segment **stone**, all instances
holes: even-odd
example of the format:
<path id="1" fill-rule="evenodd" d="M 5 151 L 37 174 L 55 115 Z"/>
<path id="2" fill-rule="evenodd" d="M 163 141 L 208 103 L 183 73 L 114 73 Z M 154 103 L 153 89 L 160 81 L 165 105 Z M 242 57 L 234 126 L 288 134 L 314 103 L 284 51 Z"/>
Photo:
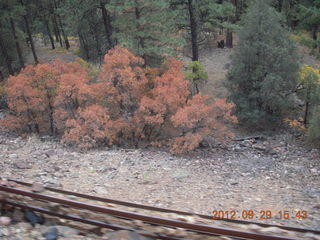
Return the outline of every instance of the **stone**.
<path id="1" fill-rule="evenodd" d="M 313 208 L 320 209 L 320 204 L 316 204 Z M 0 197 L 0 199 L 1 199 L 1 198 Z"/>
<path id="2" fill-rule="evenodd" d="M 50 228 L 44 233 L 43 234 L 43 238 L 44 236 L 46 240 L 57 240 L 59 236 L 58 235 L 58 231 L 56 227 L 52 227 Z"/>
<path id="3" fill-rule="evenodd" d="M 27 211 L 25 214 L 25 216 L 26 220 L 32 224 L 32 226 L 35 226 L 37 224 L 42 224 L 44 223 L 44 219 L 43 216 L 32 211 Z"/>
<path id="4" fill-rule="evenodd" d="M 20 222 L 15 225 L 16 226 L 21 229 L 22 229 L 27 232 L 32 230 L 32 228 L 33 228 L 31 224 L 26 222 Z"/>
<path id="5" fill-rule="evenodd" d="M 16 187 L 17 185 L 17 183 L 13 181 L 8 181 L 8 185 L 11 187 Z"/>
<path id="6" fill-rule="evenodd" d="M 1 230 L 1 234 L 0 235 L 3 236 L 9 236 L 10 234 L 9 230 L 7 229 L 9 228 L 2 228 L 4 229 L 0 229 Z"/>
<path id="7" fill-rule="evenodd" d="M 19 169 L 30 169 L 33 167 L 28 164 L 24 162 L 18 162 L 14 164 L 15 167 Z"/>
<path id="8" fill-rule="evenodd" d="M 9 185 L 9 183 L 7 179 L 3 178 L 0 180 L 0 185 L 7 186 Z"/>
<path id="9" fill-rule="evenodd" d="M 250 224 L 246 227 L 248 227 L 248 230 L 255 232 L 257 232 L 261 231 L 261 227 L 255 224 Z"/>
<path id="10" fill-rule="evenodd" d="M 24 215 L 25 214 L 21 211 L 17 209 L 14 209 L 14 211 L 12 215 L 12 220 L 16 222 L 20 222 L 23 221 Z"/>
<path id="11" fill-rule="evenodd" d="M 50 203 L 48 205 L 50 210 L 53 211 L 58 211 L 60 208 L 60 204 L 52 202 L 48 202 Z"/>
<path id="12" fill-rule="evenodd" d="M 33 192 L 40 193 L 45 191 L 45 189 L 42 184 L 38 183 L 35 182 L 35 184 L 34 182 L 31 189 Z"/>
<path id="13" fill-rule="evenodd" d="M 277 227 L 268 227 L 266 228 L 261 228 L 260 231 L 262 233 L 275 234 L 279 234 L 284 233 L 281 231 L 283 230 Z"/>
<path id="14" fill-rule="evenodd" d="M 10 218 L 5 216 L 1 216 L 0 219 L 0 225 L 7 226 L 11 224 L 11 219 Z"/>
<path id="15" fill-rule="evenodd" d="M 194 224 L 195 222 L 195 221 L 194 217 L 190 216 L 183 216 L 179 215 L 177 218 L 177 220 L 178 220 L 189 223 Z"/>
<path id="16" fill-rule="evenodd" d="M 66 226 L 60 225 L 56 225 L 55 227 L 57 230 L 60 236 L 65 237 L 71 238 L 69 237 L 77 235 L 79 234 L 79 231 L 76 229 Z"/>
<path id="17" fill-rule="evenodd" d="M 181 228 L 177 228 L 175 231 L 175 235 L 179 237 L 186 237 L 188 235 L 186 231 L 187 230 L 185 230 Z"/>
<path id="18" fill-rule="evenodd" d="M 56 151 L 53 149 L 51 149 L 47 151 L 46 150 L 45 155 L 49 158 L 53 156 L 56 155 Z"/>
<path id="19" fill-rule="evenodd" d="M 19 157 L 18 154 L 12 153 L 13 154 L 9 154 L 9 158 L 17 159 Z"/>

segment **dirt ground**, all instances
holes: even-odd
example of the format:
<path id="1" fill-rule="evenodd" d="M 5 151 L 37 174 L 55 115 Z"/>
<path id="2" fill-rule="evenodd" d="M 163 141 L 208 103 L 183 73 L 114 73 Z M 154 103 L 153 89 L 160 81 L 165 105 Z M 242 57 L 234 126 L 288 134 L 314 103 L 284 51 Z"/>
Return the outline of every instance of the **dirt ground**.
<path id="1" fill-rule="evenodd" d="M 258 218 L 261 211 L 271 210 L 273 218 L 265 222 L 291 226 L 320 229 L 320 218 L 319 214 L 320 204 L 320 162 L 318 151 L 302 147 L 289 135 L 285 133 L 263 138 L 259 140 L 232 141 L 226 145 L 196 151 L 193 155 L 185 156 L 174 156 L 167 152 L 159 149 L 111 149 L 105 148 L 82 153 L 62 146 L 53 139 L 43 138 L 32 136 L 25 139 L 15 137 L 10 134 L 0 133 L 0 168 L 2 176 L 30 182 L 34 181 L 69 190 L 122 200 L 206 214 L 211 214 L 213 210 L 237 211 L 241 220 L 242 210 L 253 210 Z M 289 210 L 292 218 L 287 220 L 279 219 L 279 211 Z M 300 219 L 295 216 L 300 211 L 308 211 L 308 219 Z M 259 219 L 252 219 L 252 221 L 264 221 Z"/>

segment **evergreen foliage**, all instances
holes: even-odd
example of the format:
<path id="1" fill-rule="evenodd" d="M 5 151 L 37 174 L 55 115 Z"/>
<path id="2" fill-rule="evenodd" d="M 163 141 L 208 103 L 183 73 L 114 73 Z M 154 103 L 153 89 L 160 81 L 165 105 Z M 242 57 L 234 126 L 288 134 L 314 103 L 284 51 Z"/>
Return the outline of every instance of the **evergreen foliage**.
<path id="1" fill-rule="evenodd" d="M 114 0 L 110 2 L 108 9 L 112 12 L 115 12 L 115 19 L 114 24 L 115 32 L 114 36 L 118 41 L 119 44 L 129 49 L 137 55 L 143 58 L 147 65 L 159 65 L 159 64 L 164 56 L 172 55 L 180 45 L 182 47 L 183 42 L 178 32 L 174 21 L 176 12 L 175 12 L 170 9 L 169 1 L 157 0 L 128 0 L 120 1 Z"/>
<path id="2" fill-rule="evenodd" d="M 308 135 L 308 139 L 313 142 L 319 145 L 317 146 L 320 147 L 320 105 L 314 109 L 310 123 L 307 134 Z"/>
<path id="3" fill-rule="evenodd" d="M 228 74 L 228 81 L 227 86 L 231 93 L 229 99 L 236 104 L 236 113 L 240 121 L 249 125 L 257 125 L 261 123 L 275 123 L 289 110 L 293 102 L 292 94 L 296 88 L 299 68 L 298 58 L 295 45 L 286 28 L 282 26 L 279 16 L 275 10 L 262 0 L 257 0 L 249 9 L 244 21 L 244 26 L 239 32 L 239 38 L 238 47 L 233 55 Z"/>
<path id="4" fill-rule="evenodd" d="M 186 73 L 186 78 L 192 80 L 193 86 L 196 89 L 192 91 L 194 95 L 195 94 L 199 93 L 199 84 L 204 83 L 208 80 L 208 74 L 205 70 L 205 68 L 203 64 L 199 61 L 193 61 L 188 64 L 188 69 L 192 71 Z"/>

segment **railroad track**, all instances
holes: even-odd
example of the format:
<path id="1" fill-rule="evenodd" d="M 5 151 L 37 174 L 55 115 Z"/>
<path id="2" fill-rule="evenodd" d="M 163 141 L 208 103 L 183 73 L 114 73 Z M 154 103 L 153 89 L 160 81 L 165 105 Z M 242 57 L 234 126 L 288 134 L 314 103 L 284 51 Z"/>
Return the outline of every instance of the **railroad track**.
<path id="1" fill-rule="evenodd" d="M 210 239 L 241 239 L 274 240 L 315 239 L 320 239 L 320 231 L 273 225 L 231 219 L 213 220 L 211 216 L 191 213 L 149 206 L 83 194 L 49 187 L 45 187 L 39 184 L 33 184 L 11 179 L 0 179 L 0 203 L 4 206 L 10 206 L 21 209 L 27 209 L 60 219 L 67 219 L 67 220 L 95 226 L 101 229 L 134 231 L 152 239 L 166 239 L 170 240 L 187 239 L 203 240 Z"/>

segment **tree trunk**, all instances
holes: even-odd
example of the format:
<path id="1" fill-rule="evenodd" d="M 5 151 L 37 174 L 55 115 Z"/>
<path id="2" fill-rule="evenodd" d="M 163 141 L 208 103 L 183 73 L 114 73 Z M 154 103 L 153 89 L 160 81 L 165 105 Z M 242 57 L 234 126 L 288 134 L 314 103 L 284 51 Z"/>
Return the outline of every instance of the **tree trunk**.
<path id="1" fill-rule="evenodd" d="M 59 26 L 57 22 L 57 20 L 55 14 L 53 14 L 53 22 L 56 29 L 58 39 L 61 47 L 63 47 L 63 43 L 60 32 Z"/>
<path id="2" fill-rule="evenodd" d="M 51 43 L 52 49 L 55 49 L 54 40 L 51 33 L 49 26 L 48 20 L 45 19 L 44 21 L 47 31 L 49 38 Z"/>
<path id="3" fill-rule="evenodd" d="M 278 0 L 278 11 L 281 12 L 282 10 L 283 0 Z"/>
<path id="4" fill-rule="evenodd" d="M 111 19 L 105 7 L 105 3 L 102 1 L 104 0 L 100 0 L 100 5 L 102 13 L 104 25 L 107 38 L 108 44 L 109 44 L 109 48 L 111 48 L 113 47 L 113 43 L 111 38 L 112 34 L 112 30 Z"/>
<path id="5" fill-rule="evenodd" d="M 312 28 L 312 36 L 313 40 L 317 40 L 318 25 L 314 25 Z"/>
<path id="6" fill-rule="evenodd" d="M 62 22 L 59 16 L 57 16 L 61 30 L 64 40 L 66 48 L 67 49 L 71 48 L 70 47 L 70 43 L 69 43 L 67 35 L 66 35 L 64 30 L 63 27 Z"/>
<path id="7" fill-rule="evenodd" d="M 148 60 L 147 56 L 143 50 L 145 47 L 145 42 L 143 38 L 141 37 L 139 37 L 138 40 L 139 40 L 138 43 L 139 41 L 138 51 L 139 51 L 141 47 L 143 54 L 140 56 L 143 58 L 144 62 L 144 67 L 148 65 Z M 141 29 L 139 22 L 140 17 L 141 19 L 140 13 L 140 9 L 137 7 L 139 6 L 137 0 L 135 0 L 135 17 L 138 23 L 137 27 L 137 31 L 140 31 Z"/>
<path id="8" fill-rule="evenodd" d="M 56 27 L 56 26 L 53 21 L 53 31 L 55 36 L 55 40 L 56 42 L 60 42 L 58 33 Z"/>
<path id="9" fill-rule="evenodd" d="M 309 101 L 307 101 L 305 107 L 304 121 L 304 125 L 306 126 L 308 122 L 309 108 Z"/>
<path id="10" fill-rule="evenodd" d="M 15 41 L 16 49 L 19 61 L 21 68 L 24 68 L 25 67 L 24 62 L 22 55 L 21 46 L 20 48 L 19 40 L 16 34 L 15 26 L 14 22 L 12 18 L 10 18 L 10 23 L 13 36 Z"/>
<path id="11" fill-rule="evenodd" d="M 85 52 L 86 58 L 88 61 L 90 57 L 89 58 L 89 53 L 88 48 L 84 39 L 81 33 L 79 31 L 78 33 L 80 44 L 81 45 L 82 45 Z"/>
<path id="12" fill-rule="evenodd" d="M 23 15 L 23 18 L 25 23 L 26 29 L 30 44 L 33 56 L 35 63 L 36 64 L 38 64 L 39 63 L 36 53 L 32 36 L 31 31 L 30 29 L 28 20 L 27 15 Z M 22 6 L 24 6 L 23 1 L 24 0 L 20 0 Z"/>
<path id="13" fill-rule="evenodd" d="M 231 0 L 232 4 L 235 9 L 235 11 L 234 15 L 228 17 L 228 21 L 232 24 L 233 24 L 240 19 L 239 9 L 238 5 L 238 1 L 236 0 Z M 229 48 L 233 48 L 233 34 L 231 29 L 227 29 L 226 34 L 226 47 Z"/>
<path id="14" fill-rule="evenodd" d="M 305 127 L 308 123 L 309 108 L 310 102 L 309 104 L 310 92 L 310 88 L 309 83 L 307 87 L 306 100 L 305 108 L 304 121 L 304 122 Z"/>
<path id="15" fill-rule="evenodd" d="M 55 11 L 57 8 L 57 4 L 55 0 L 53 0 L 53 4 L 54 6 L 53 10 L 53 14 L 56 14 L 58 22 L 61 29 L 61 30 L 64 40 L 66 48 L 67 49 L 71 48 L 70 47 L 70 43 L 69 43 L 67 35 L 65 33 L 63 26 L 62 21 L 60 17 L 60 15 L 55 13 Z"/>
<path id="16" fill-rule="evenodd" d="M 198 42 L 197 23 L 195 18 L 193 4 L 193 0 L 188 0 L 188 6 L 190 23 L 191 35 L 192 54 L 192 61 L 199 61 L 199 53 Z M 196 79 L 193 79 L 193 83 L 195 88 L 195 92 L 194 95 L 199 93 L 198 85 L 197 84 Z M 191 70 L 194 72 L 197 70 L 194 68 Z"/>
<path id="17" fill-rule="evenodd" d="M 226 47 L 228 48 L 232 48 L 233 46 L 233 35 L 231 30 L 229 29 L 227 29 L 226 36 Z"/>
<path id="18" fill-rule="evenodd" d="M 197 23 L 195 18 L 193 4 L 193 0 L 188 0 L 188 5 L 190 22 L 191 34 L 192 52 L 192 61 L 198 61 L 199 59 L 199 52 L 197 38 L 198 40 L 197 27 Z"/>
<path id="19" fill-rule="evenodd" d="M 0 82 L 4 80 L 4 76 L 0 68 Z"/>
<path id="20" fill-rule="evenodd" d="M 11 60 L 9 56 L 5 45 L 4 42 L 1 32 L 0 33 L 0 46 L 3 57 L 4 57 L 7 68 L 10 75 L 14 75 L 14 71 L 12 67 Z"/>

